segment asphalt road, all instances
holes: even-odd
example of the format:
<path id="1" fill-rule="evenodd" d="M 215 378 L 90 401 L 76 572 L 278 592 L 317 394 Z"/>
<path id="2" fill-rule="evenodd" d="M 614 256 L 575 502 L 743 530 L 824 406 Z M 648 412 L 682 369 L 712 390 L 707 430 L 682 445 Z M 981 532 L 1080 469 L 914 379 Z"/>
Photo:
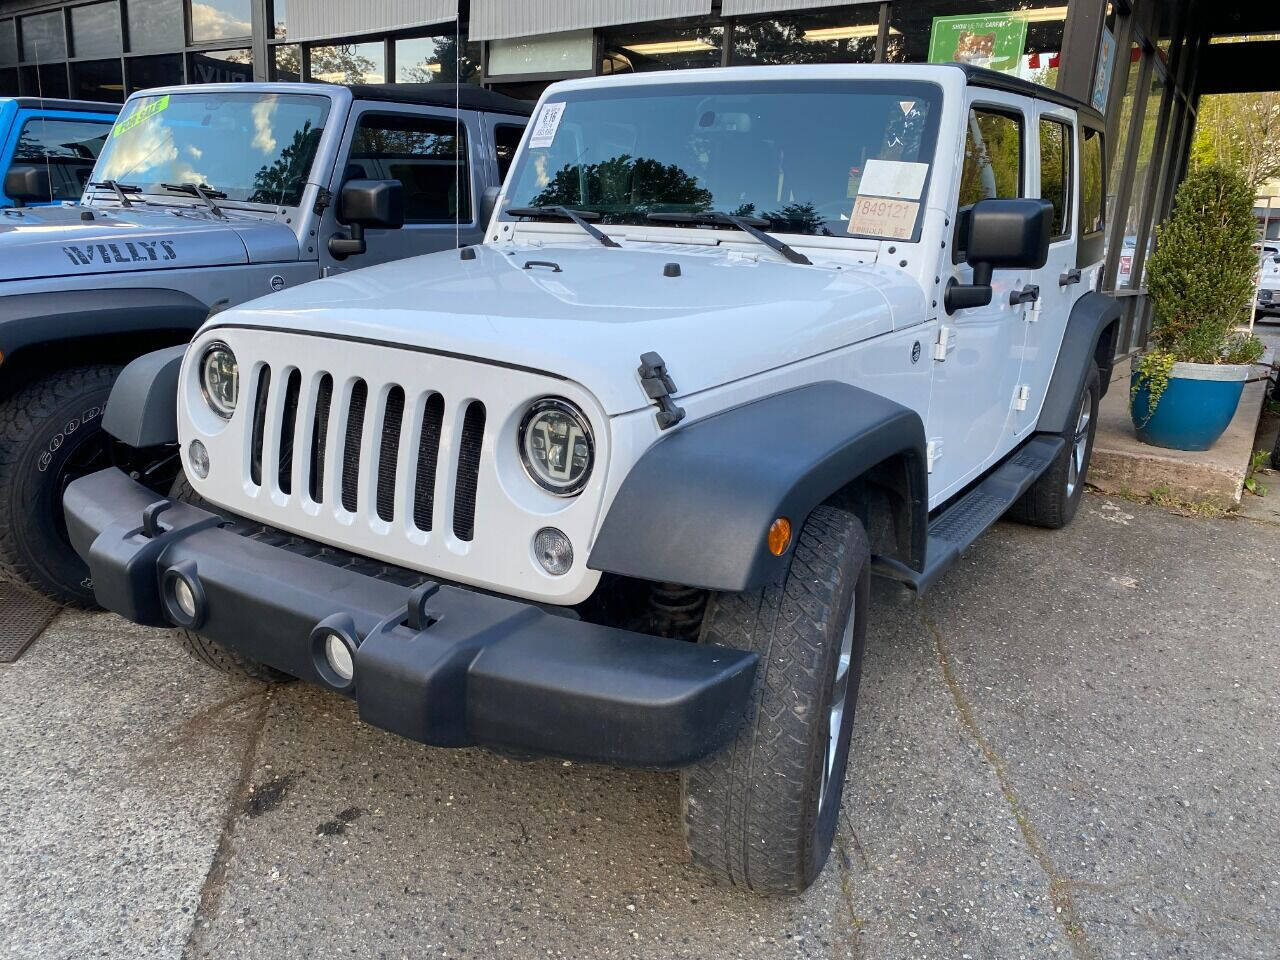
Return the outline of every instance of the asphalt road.
<path id="1" fill-rule="evenodd" d="M 877 596 L 838 848 L 816 886 L 798 900 L 760 899 L 712 881 L 685 862 L 677 816 L 677 777 L 546 761 L 519 763 L 478 751 L 428 750 L 359 724 L 348 701 L 297 685 L 268 690 L 222 677 L 184 658 L 164 634 L 135 629 L 108 615 L 64 613 L 16 666 L 0 668 L 0 812 L 0 956 L 20 958 L 153 957 L 788 957 L 945 958 L 1276 957 L 1280 938 L 1280 589 L 1280 526 L 1185 518 L 1091 495 L 1073 527 L 1057 534 L 1002 524 L 985 536 L 924 602 L 887 587 Z"/>

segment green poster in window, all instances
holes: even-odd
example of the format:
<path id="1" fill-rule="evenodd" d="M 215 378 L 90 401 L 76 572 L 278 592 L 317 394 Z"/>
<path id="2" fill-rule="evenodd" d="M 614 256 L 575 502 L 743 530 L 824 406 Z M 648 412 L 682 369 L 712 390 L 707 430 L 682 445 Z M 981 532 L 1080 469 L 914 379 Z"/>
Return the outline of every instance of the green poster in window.
<path id="1" fill-rule="evenodd" d="M 1001 71 L 1015 72 L 1020 65 L 1027 38 L 1027 20 L 1015 13 L 937 17 L 933 21 L 929 57 L 929 63 L 959 62 Z"/>

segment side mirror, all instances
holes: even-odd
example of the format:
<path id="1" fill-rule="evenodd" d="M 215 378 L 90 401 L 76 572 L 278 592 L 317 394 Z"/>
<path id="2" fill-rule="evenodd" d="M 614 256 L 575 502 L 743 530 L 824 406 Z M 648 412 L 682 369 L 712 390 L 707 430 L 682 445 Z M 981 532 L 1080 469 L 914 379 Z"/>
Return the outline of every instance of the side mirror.
<path id="1" fill-rule="evenodd" d="M 404 223 L 403 184 L 397 180 L 378 180 L 354 179 L 346 182 L 341 189 L 338 203 L 337 218 L 339 222 L 350 226 L 350 237 L 335 235 L 328 240 L 328 248 L 331 255 L 340 260 L 352 255 L 364 254 L 367 248 L 364 236 L 365 228 L 400 229 Z"/>
<path id="2" fill-rule="evenodd" d="M 482 231 L 487 229 L 495 211 L 501 192 L 501 188 L 496 186 L 485 187 L 481 196 L 478 222 Z"/>
<path id="3" fill-rule="evenodd" d="M 29 164 L 16 164 L 11 167 L 4 177 L 4 192 L 18 207 L 33 202 L 49 202 L 52 193 L 49 175 L 46 168 Z"/>
<path id="4" fill-rule="evenodd" d="M 1047 261 L 1052 228 L 1053 206 L 1045 199 L 987 199 L 979 201 L 963 215 L 960 232 L 963 237 L 967 263 L 973 268 L 973 283 L 961 284 L 952 277 L 945 294 L 946 312 L 989 305 L 993 295 L 991 286 L 994 269 L 1041 269 Z"/>

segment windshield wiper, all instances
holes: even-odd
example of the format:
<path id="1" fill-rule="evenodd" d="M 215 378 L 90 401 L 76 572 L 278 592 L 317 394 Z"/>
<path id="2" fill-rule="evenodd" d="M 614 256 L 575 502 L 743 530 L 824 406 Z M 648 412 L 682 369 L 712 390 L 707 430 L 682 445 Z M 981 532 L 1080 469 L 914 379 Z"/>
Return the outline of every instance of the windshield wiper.
<path id="1" fill-rule="evenodd" d="M 106 179 L 101 181 L 88 183 L 91 188 L 112 190 L 117 196 L 122 205 L 127 208 L 132 206 L 133 202 L 128 198 L 127 194 L 138 194 L 142 192 L 141 187 L 130 184 L 123 184 L 113 179 Z"/>
<path id="2" fill-rule="evenodd" d="M 549 217 L 570 220 L 606 247 L 617 248 L 621 245 L 592 225 L 588 220 L 599 220 L 601 215 L 593 211 L 581 211 L 558 205 L 545 206 L 513 207 L 506 210 L 509 215 L 520 217 Z"/>
<path id="3" fill-rule="evenodd" d="M 216 190 L 208 185 L 199 185 L 192 182 L 185 182 L 180 184 L 161 183 L 164 189 L 197 197 L 217 216 L 225 219 L 226 215 L 219 206 L 215 203 L 213 198 L 222 199 L 227 199 L 227 193 Z"/>
<path id="4" fill-rule="evenodd" d="M 652 212 L 645 215 L 649 221 L 660 222 L 702 224 L 722 224 L 734 226 L 780 254 L 793 264 L 812 265 L 811 260 L 788 245 L 759 229 L 768 225 L 769 221 L 762 218 L 737 216 L 723 211 L 712 210 L 695 212 Z"/>

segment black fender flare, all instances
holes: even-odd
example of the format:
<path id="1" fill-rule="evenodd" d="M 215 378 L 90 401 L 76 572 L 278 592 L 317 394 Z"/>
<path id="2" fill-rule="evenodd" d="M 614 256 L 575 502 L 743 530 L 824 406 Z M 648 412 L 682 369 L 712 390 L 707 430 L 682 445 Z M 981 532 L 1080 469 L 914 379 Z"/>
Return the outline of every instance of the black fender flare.
<path id="1" fill-rule="evenodd" d="M 0 355 L 9 359 L 24 348 L 117 335 L 183 330 L 196 331 L 208 315 L 208 306 L 189 294 L 178 290 L 159 288 L 118 289 L 116 288 L 55 291 L 0 297 Z"/>
<path id="2" fill-rule="evenodd" d="M 1115 298 L 1091 291 L 1079 298 L 1071 311 L 1055 366 L 1037 424 L 1037 432 L 1060 434 L 1073 427 L 1076 414 L 1075 404 L 1087 376 L 1089 361 L 1098 359 L 1101 375 L 1101 389 L 1105 393 L 1110 380 L 1111 362 L 1115 349 L 1115 333 L 1110 334 L 1106 343 L 1101 342 L 1104 332 L 1115 323 L 1117 332 L 1123 309 Z"/>
<path id="3" fill-rule="evenodd" d="M 179 345 L 143 355 L 129 363 L 121 372 L 112 389 L 103 418 L 102 429 L 128 446 L 139 449 L 177 442 L 177 384 L 186 345 Z"/>
<path id="4" fill-rule="evenodd" d="M 773 582 L 784 576 L 801 527 L 811 510 L 875 467 L 900 455 L 907 461 L 907 497 L 912 516 L 910 564 L 922 565 L 927 533 L 927 467 L 924 427 L 917 412 L 882 396 L 848 384 L 825 381 L 768 396 L 693 422 L 654 443 L 630 470 L 609 507 L 586 564 L 592 569 L 630 577 L 724 591 L 742 591 Z M 793 541 L 780 558 L 772 555 L 766 543 L 769 527 L 778 516 L 792 521 Z"/>

